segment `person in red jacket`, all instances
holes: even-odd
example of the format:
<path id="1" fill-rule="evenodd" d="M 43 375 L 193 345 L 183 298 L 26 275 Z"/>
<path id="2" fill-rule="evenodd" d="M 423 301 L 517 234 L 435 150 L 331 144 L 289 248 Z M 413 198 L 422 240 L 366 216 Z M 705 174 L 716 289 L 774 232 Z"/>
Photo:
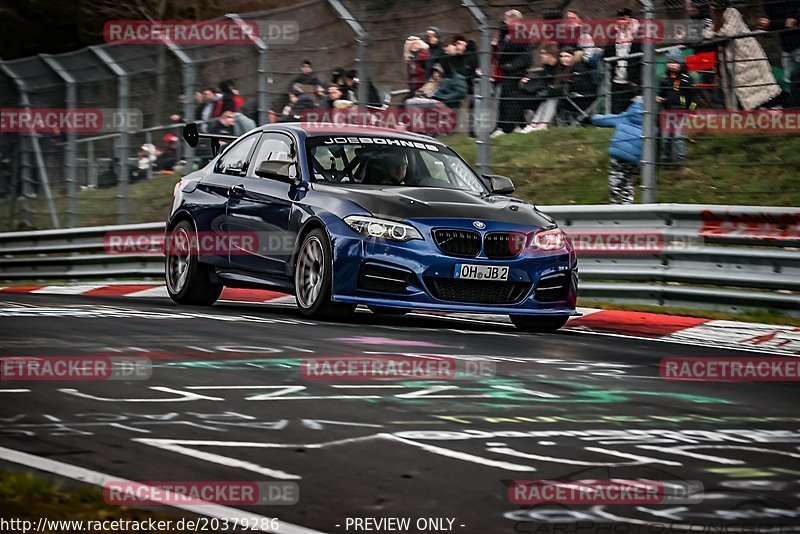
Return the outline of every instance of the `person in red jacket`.
<path id="1" fill-rule="evenodd" d="M 404 58 L 407 66 L 409 95 L 413 97 L 426 81 L 426 73 L 428 62 L 430 58 L 429 47 L 420 37 L 411 35 L 407 38 L 404 47 Z"/>
<path id="2" fill-rule="evenodd" d="M 222 95 L 222 96 L 216 103 L 213 115 L 215 117 L 219 117 L 226 111 L 232 111 L 237 112 L 244 104 L 244 100 L 240 95 L 234 84 L 233 80 L 223 80 L 219 85 L 219 89 Z"/>

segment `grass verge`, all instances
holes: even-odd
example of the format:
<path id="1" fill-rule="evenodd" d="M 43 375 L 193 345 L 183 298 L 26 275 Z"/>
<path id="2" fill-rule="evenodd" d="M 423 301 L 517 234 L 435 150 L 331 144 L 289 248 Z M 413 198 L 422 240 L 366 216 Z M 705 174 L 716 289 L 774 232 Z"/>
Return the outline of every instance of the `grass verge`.
<path id="1" fill-rule="evenodd" d="M 687 166 L 680 168 L 660 167 L 658 177 L 658 202 L 792 206 L 800 206 L 800 135 L 741 135 L 695 136 L 688 141 Z M 612 129 L 565 127 L 527 134 L 511 134 L 492 140 L 492 171 L 514 179 L 517 189 L 515 196 L 541 205 L 564 204 L 601 204 L 607 202 L 607 151 Z M 165 219 L 171 204 L 173 188 L 178 176 L 162 174 L 129 186 L 127 221 L 131 223 L 161 221 Z M 118 188 L 97 190 L 83 189 L 78 198 L 78 226 L 117 224 L 119 207 Z M 477 147 L 474 139 L 457 136 L 443 139 L 471 163 L 475 163 Z M 34 230 L 51 228 L 50 217 L 43 198 L 32 200 Z M 0 231 L 20 230 L 19 203 L 15 207 L 17 217 L 9 218 L 9 200 L 0 201 Z M 66 224 L 67 198 L 57 192 L 54 202 L 62 227 Z"/>

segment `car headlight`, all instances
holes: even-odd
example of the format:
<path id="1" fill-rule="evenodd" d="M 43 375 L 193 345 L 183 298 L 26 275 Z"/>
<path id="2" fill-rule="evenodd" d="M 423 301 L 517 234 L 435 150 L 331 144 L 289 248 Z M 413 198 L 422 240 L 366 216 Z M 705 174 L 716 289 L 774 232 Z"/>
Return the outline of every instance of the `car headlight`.
<path id="1" fill-rule="evenodd" d="M 417 229 L 410 225 L 388 220 L 370 217 L 360 216 L 349 216 L 344 218 L 344 221 L 354 230 L 365 237 L 380 238 L 403 242 L 415 239 L 424 239 Z"/>
<path id="2" fill-rule="evenodd" d="M 536 232 L 531 239 L 531 246 L 543 251 L 549 251 L 558 250 L 564 248 L 566 244 L 566 235 L 559 229 L 555 229 Z"/>

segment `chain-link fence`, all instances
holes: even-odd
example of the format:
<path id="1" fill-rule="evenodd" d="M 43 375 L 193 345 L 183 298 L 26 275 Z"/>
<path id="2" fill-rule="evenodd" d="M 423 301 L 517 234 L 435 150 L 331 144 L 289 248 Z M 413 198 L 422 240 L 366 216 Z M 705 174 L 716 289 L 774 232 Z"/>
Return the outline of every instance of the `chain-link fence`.
<path id="1" fill-rule="evenodd" d="M 113 110 L 118 118 L 99 132 L 45 128 L 2 134 L 0 141 L 0 198 L 5 228 L 49 227 L 148 221 L 162 218 L 169 206 L 172 182 L 161 170 L 179 175 L 203 162 L 209 155 L 177 141 L 183 121 L 205 120 L 205 127 L 220 130 L 219 88 L 230 79 L 239 98 L 236 110 L 257 124 L 285 120 L 305 120 L 311 107 L 317 120 L 336 116 L 317 112 L 359 110 L 377 125 L 396 120 L 405 128 L 444 137 L 483 172 L 508 175 L 517 182 L 518 194 L 542 203 L 596 203 L 628 200 L 639 189 L 641 200 L 700 200 L 692 195 L 727 193 L 726 199 L 750 204 L 769 203 L 772 190 L 800 192 L 792 173 L 798 164 L 796 131 L 716 130 L 678 112 L 704 118 L 703 110 L 731 110 L 770 107 L 796 108 L 800 58 L 790 19 L 793 2 L 749 0 L 732 11 L 710 7 L 701 0 L 669 0 L 635 3 L 625 0 L 468 0 L 420 1 L 314 0 L 291 7 L 219 18 L 234 24 L 293 24 L 299 37 L 295 42 L 255 35 L 245 44 L 183 44 L 164 39 L 163 44 L 105 44 L 65 54 L 0 61 L 0 105 L 4 108 Z M 621 20 L 629 16 L 632 27 L 657 27 L 656 37 L 618 39 Z M 767 166 L 778 180 L 768 187 L 736 176 Z M 615 117 L 591 118 L 627 111 L 636 95 L 643 101 L 629 130 Z M 418 113 L 447 117 L 430 130 Z M 749 92 L 769 95 L 755 107 Z M 579 33 L 547 33 L 576 25 Z M 668 69 L 668 59 L 677 59 L 678 71 Z M 301 73 L 304 60 L 312 67 Z M 641 188 L 632 188 L 641 175 Z"/>

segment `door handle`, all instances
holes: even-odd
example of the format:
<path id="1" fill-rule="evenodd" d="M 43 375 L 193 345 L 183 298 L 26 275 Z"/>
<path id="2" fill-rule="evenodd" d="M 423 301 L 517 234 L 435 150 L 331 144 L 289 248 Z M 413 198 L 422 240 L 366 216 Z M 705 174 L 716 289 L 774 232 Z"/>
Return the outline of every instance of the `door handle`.
<path id="1" fill-rule="evenodd" d="M 247 193 L 245 186 L 242 184 L 237 184 L 232 186 L 231 186 L 229 190 L 230 196 L 242 197 Z"/>

